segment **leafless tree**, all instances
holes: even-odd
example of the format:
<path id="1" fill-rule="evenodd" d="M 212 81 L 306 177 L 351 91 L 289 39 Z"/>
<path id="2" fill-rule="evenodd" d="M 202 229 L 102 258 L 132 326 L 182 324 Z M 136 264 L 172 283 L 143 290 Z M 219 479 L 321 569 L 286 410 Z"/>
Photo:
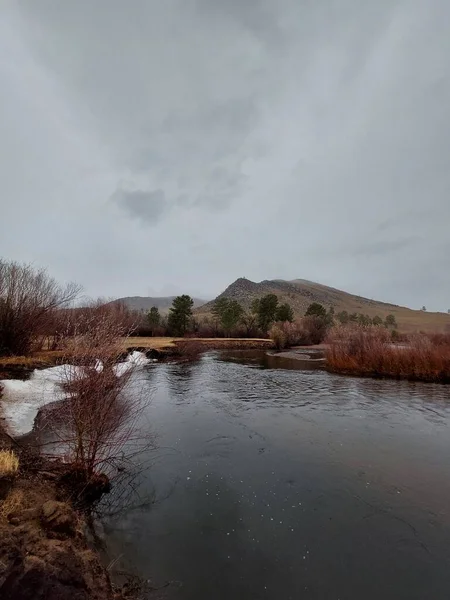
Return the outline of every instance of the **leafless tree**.
<path id="1" fill-rule="evenodd" d="M 82 307 L 63 308 L 54 312 L 52 322 L 47 331 L 47 345 L 49 350 L 65 350 L 73 338 L 97 330 L 102 321 L 106 318 L 114 324 L 114 330 L 124 336 L 131 335 L 139 325 L 140 316 L 128 309 L 126 305 L 121 302 L 100 298 L 93 300 L 85 300 Z"/>
<path id="2" fill-rule="evenodd" d="M 241 322 L 246 332 L 247 337 L 254 335 L 257 328 L 257 315 L 250 311 L 246 311 L 241 318 Z"/>
<path id="3" fill-rule="evenodd" d="M 143 394 L 139 382 L 133 376 L 135 368 L 132 362 L 119 362 L 123 357 L 123 336 L 127 333 L 123 321 L 111 310 L 95 317 L 89 330 L 79 335 L 77 333 L 68 341 L 61 383 L 61 395 L 47 412 L 42 425 L 45 431 L 44 437 L 48 437 L 71 466 L 69 472 L 77 494 L 81 489 L 84 495 L 98 484 L 105 484 L 115 475 L 127 468 L 136 456 L 154 443 L 148 439 L 148 432 L 143 432 L 140 426 L 141 416 L 149 401 L 148 395 Z"/>
<path id="4" fill-rule="evenodd" d="M 37 269 L 31 265 L 14 262 L 10 262 L 0 259 L 0 354 L 23 355 L 30 353 L 36 340 L 42 335 L 56 310 L 69 304 L 80 294 L 81 287 L 73 283 L 62 286 L 43 269 Z"/>

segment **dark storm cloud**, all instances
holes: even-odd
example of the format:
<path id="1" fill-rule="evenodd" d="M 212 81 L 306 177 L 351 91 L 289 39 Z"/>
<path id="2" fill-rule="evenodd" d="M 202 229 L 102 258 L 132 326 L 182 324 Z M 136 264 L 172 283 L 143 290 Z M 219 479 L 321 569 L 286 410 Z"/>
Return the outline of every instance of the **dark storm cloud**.
<path id="1" fill-rule="evenodd" d="M 92 292 L 107 295 L 143 294 L 169 285 L 213 295 L 242 273 L 251 279 L 306 278 L 393 302 L 447 309 L 450 284 L 442 275 L 448 257 L 450 122 L 450 40 L 448 34 L 450 6 L 447 0 L 314 1 L 276 0 L 107 0 L 64 2 L 57 0 L 4 0 L 0 17 L 0 176 L 4 193 L 0 229 L 1 254 L 42 263 L 61 278 L 78 279 Z M 164 252 L 149 252 L 149 247 L 164 248 Z"/>

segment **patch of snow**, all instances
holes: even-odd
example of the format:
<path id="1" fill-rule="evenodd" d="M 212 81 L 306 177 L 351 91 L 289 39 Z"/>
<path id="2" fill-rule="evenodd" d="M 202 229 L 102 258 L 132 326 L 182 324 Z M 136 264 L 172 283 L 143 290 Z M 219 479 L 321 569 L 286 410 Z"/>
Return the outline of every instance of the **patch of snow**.
<path id="1" fill-rule="evenodd" d="M 66 395 L 60 385 L 75 376 L 82 376 L 85 368 L 67 364 L 43 369 L 35 369 L 27 381 L 17 380 L 1 380 L 0 385 L 3 389 L 2 410 L 8 426 L 14 435 L 24 435 L 32 430 L 35 418 L 40 408 L 49 403 L 61 399 Z M 116 376 L 120 377 L 132 369 L 157 361 L 147 358 L 143 352 L 134 351 L 127 358 L 125 362 L 119 363 L 113 367 Z M 103 363 L 97 359 L 94 369 L 99 373 L 103 371 Z"/>
<path id="2" fill-rule="evenodd" d="M 126 373 L 134 368 L 134 365 L 130 362 L 126 361 L 126 362 L 119 363 L 116 365 L 114 365 L 113 370 L 116 376 L 119 377 L 123 376 Z"/>
<path id="3" fill-rule="evenodd" d="M 32 430 L 35 418 L 40 408 L 44 405 L 59 399 L 64 395 L 60 385 L 71 371 L 80 368 L 69 365 L 62 365 L 47 369 L 34 371 L 28 380 L 24 381 L 18 380 L 4 380 L 0 382 L 3 389 L 2 410 L 8 425 L 15 435 L 22 435 Z"/>
<path id="4" fill-rule="evenodd" d="M 153 362 L 158 362 L 153 359 L 148 359 L 144 353 L 138 351 L 134 351 L 128 355 L 125 361 L 114 366 L 113 369 L 117 377 L 119 377 L 123 375 L 129 371 L 137 367 L 141 367 Z"/>

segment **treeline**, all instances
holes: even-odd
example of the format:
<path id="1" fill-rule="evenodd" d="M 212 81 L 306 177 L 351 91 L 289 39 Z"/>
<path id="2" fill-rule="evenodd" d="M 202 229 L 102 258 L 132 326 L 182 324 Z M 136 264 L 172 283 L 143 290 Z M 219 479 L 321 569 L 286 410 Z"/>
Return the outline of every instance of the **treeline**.
<path id="1" fill-rule="evenodd" d="M 322 342 L 330 328 L 336 325 L 378 326 L 396 330 L 397 324 L 393 315 L 389 315 L 384 319 L 356 313 L 348 314 L 345 310 L 336 314 L 333 308 L 327 309 L 319 303 L 311 303 L 302 319 L 295 319 L 293 308 L 287 303 L 282 303 L 275 294 L 268 294 L 253 301 L 248 309 L 235 300 L 223 297 L 216 300 L 209 315 L 193 314 L 194 300 L 188 295 L 176 296 L 167 315 L 162 315 L 157 307 L 152 307 L 147 314 L 129 310 L 125 305 L 100 299 L 84 303 L 83 307 L 74 307 L 74 302 L 80 297 L 81 287 L 72 283 L 63 287 L 44 270 L 28 265 L 0 260 L 0 355 L 26 355 L 41 349 L 57 350 L 65 348 L 69 341 L 94 329 L 103 322 L 113 321 L 124 335 L 150 336 L 207 337 L 271 337 L 279 348 L 300 344 L 316 344 Z"/>
<path id="2" fill-rule="evenodd" d="M 357 324 L 365 327 L 373 325 L 376 326 L 383 326 L 387 328 L 397 329 L 397 324 L 394 314 L 389 314 L 384 320 L 378 314 L 372 318 L 368 315 L 355 312 L 350 314 L 345 310 L 336 314 L 337 321 L 343 325 L 350 324 Z"/>
<path id="3" fill-rule="evenodd" d="M 287 303 L 281 303 L 275 294 L 268 294 L 260 298 L 255 299 L 247 310 L 236 300 L 224 297 L 217 298 L 209 316 L 193 315 L 193 300 L 189 295 L 183 295 L 175 298 L 167 316 L 161 314 L 157 307 L 152 307 L 138 328 L 139 335 L 167 336 L 226 337 L 271 337 L 280 348 L 299 344 L 317 344 L 322 342 L 330 328 L 336 325 L 350 325 L 355 324 L 365 327 L 374 325 L 396 330 L 397 325 L 394 315 L 388 315 L 384 321 L 379 315 L 372 318 L 366 315 L 344 311 L 335 314 L 334 308 L 327 309 L 316 301 L 307 308 L 304 317 L 296 320 L 291 306 Z"/>
<path id="4" fill-rule="evenodd" d="M 193 299 L 187 295 L 182 295 L 175 298 L 167 316 L 161 314 L 157 307 L 152 307 L 146 316 L 146 322 L 142 322 L 139 328 L 139 333 L 145 335 L 148 329 L 150 334 L 154 336 L 163 336 L 168 335 L 181 336 L 214 337 L 266 337 L 274 322 L 294 322 L 294 314 L 292 308 L 286 303 L 280 303 L 276 295 L 269 294 L 252 302 L 250 310 L 245 310 L 243 306 L 235 300 L 223 297 L 218 299 L 214 304 L 211 315 L 199 316 L 193 314 Z"/>
<path id="5" fill-rule="evenodd" d="M 336 325 L 349 325 L 356 324 L 365 327 L 374 325 L 396 330 L 397 324 L 394 315 L 389 315 L 383 320 L 379 315 L 372 318 L 367 315 L 343 311 L 336 314 L 333 308 L 327 309 L 315 301 L 307 309 L 303 318 L 295 320 L 294 311 L 288 303 L 281 303 L 275 294 L 269 294 L 254 300 L 247 311 L 237 300 L 221 297 L 215 301 L 210 316 L 193 315 L 193 300 L 189 295 L 176 296 L 167 316 L 162 315 L 157 307 L 152 307 L 140 324 L 138 331 L 140 335 L 167 336 L 165 335 L 208 337 L 271 337 L 281 346 L 300 344 L 316 344 L 322 342 L 328 329 Z"/>

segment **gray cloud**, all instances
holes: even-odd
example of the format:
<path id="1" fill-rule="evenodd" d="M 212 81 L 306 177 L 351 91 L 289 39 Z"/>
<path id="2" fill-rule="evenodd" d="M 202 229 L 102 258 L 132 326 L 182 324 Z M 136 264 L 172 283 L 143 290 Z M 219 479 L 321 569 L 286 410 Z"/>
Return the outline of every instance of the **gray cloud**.
<path id="1" fill-rule="evenodd" d="M 162 216 L 166 208 L 165 193 L 161 190 L 150 191 L 138 190 L 126 190 L 119 188 L 111 195 L 111 200 L 131 216 L 140 219 L 149 224 L 155 224 Z"/>
<path id="2" fill-rule="evenodd" d="M 346 250 L 349 255 L 359 255 L 367 257 L 388 256 L 392 259 L 395 257 L 398 252 L 405 250 L 411 251 L 413 248 L 418 250 L 420 245 L 423 241 L 420 236 L 407 236 L 397 239 L 374 239 L 363 242 L 356 246 L 348 247 Z"/>
<path id="3" fill-rule="evenodd" d="M 59 278 L 80 280 L 91 294 L 132 295 L 170 286 L 211 296 L 241 274 L 253 279 L 306 278 L 397 303 L 447 310 L 450 284 L 442 275 L 448 261 L 450 120 L 450 42 L 447 30 L 450 8 L 446 0 L 385 0 L 369 3 L 358 0 L 303 2 L 296 0 L 166 0 L 108 0 L 65 2 L 54 0 L 4 0 L 0 22 L 0 172 L 3 194 L 0 228 L 0 255 L 43 263 Z M 164 253 L 148 253 L 149 244 L 165 249 Z"/>

